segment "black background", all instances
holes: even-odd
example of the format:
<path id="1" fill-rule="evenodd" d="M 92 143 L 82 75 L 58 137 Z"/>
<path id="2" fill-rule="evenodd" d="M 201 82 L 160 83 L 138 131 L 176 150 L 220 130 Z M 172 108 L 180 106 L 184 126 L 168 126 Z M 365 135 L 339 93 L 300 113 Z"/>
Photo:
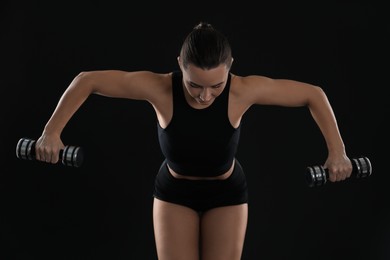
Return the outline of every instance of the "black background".
<path id="1" fill-rule="evenodd" d="M 155 114 L 151 106 L 145 102 L 91 96 L 69 122 L 61 135 L 65 144 L 83 146 L 86 156 L 84 166 L 77 168 L 16 159 L 15 146 L 20 137 L 38 138 L 64 90 L 80 71 L 101 69 L 146 70 L 165 73 L 178 68 L 176 58 L 184 36 L 200 21 L 210 22 L 228 37 L 233 47 L 234 62 L 232 72 L 239 75 L 259 74 L 276 78 L 289 78 L 319 85 L 325 90 L 333 106 L 349 157 L 368 156 L 373 166 L 373 174 L 368 178 L 327 184 L 323 187 L 309 188 L 303 179 L 306 166 L 324 163 L 327 153 L 324 141 L 307 108 L 252 107 L 244 117 L 241 141 L 237 156 L 244 168 L 249 183 L 250 203 L 248 230 L 242 259 L 359 259 L 390 260 L 390 212 L 387 169 L 388 141 L 386 126 L 388 119 L 388 94 L 389 27 L 388 14 L 383 6 L 368 3 L 308 4 L 262 3 L 192 2 L 168 3 L 98 1 L 82 2 L 61 2 L 13 1 L 0 4 L 1 39 L 1 83 L 0 214 L 0 259 L 121 259 L 156 259 L 152 222 L 152 194 L 154 177 L 163 158 L 158 145 Z"/>

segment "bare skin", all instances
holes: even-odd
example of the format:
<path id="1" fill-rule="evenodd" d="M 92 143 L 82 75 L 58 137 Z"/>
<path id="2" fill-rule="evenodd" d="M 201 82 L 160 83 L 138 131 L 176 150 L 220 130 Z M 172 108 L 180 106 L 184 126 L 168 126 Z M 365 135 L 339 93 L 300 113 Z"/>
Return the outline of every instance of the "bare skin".
<path id="1" fill-rule="evenodd" d="M 160 260 L 187 259 L 185 260 L 199 259 L 200 253 L 203 260 L 230 260 L 240 259 L 246 230 L 249 205 L 245 204 L 212 209 L 200 215 L 192 209 L 154 199 L 153 214 L 157 252 Z M 105 71 L 83 72 L 74 79 L 61 98 L 52 116 L 47 123 L 41 137 L 36 141 L 36 159 L 53 163 L 58 162 L 59 150 L 65 148 L 60 137 L 63 129 L 74 113 L 91 94 L 97 94 L 112 97 L 126 98 L 147 101 L 153 106 L 161 127 L 165 128 L 172 119 L 173 111 L 171 73 L 160 74 L 147 71 L 129 72 L 109 70 Z M 272 79 L 261 76 L 249 76 L 243 77 L 232 74 L 229 97 L 228 116 L 233 127 L 238 127 L 245 112 L 253 105 L 259 104 L 295 107 L 300 106 L 307 106 L 325 138 L 328 150 L 328 158 L 323 166 L 329 169 L 330 181 L 340 181 L 349 177 L 352 170 L 352 165 L 346 154 L 344 147 L 332 109 L 322 89 L 316 86 L 291 80 L 279 79 Z M 222 64 L 214 69 L 206 70 L 190 65 L 186 68 L 181 66 L 180 57 L 178 62 L 183 74 L 183 85 L 186 101 L 196 109 L 202 109 L 212 104 L 215 99 L 221 94 L 226 84 L 229 68 Z M 170 169 L 171 174 L 176 178 L 200 179 L 200 177 L 179 175 Z M 233 165 L 231 169 L 224 174 L 213 178 L 226 179 L 232 173 Z"/>
<path id="2" fill-rule="evenodd" d="M 155 199 L 153 207 L 153 216 L 155 235 L 158 257 L 159 260 L 177 259 L 200 260 L 237 260 L 241 259 L 247 223 L 248 211 L 248 205 L 244 204 L 232 206 L 214 208 L 200 215 L 192 209 L 182 206 Z"/>

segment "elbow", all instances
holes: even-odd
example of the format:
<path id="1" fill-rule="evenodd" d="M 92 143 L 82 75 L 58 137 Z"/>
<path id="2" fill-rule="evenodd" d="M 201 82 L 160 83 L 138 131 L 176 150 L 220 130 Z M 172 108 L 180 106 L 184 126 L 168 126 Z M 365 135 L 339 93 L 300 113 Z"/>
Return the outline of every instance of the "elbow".
<path id="1" fill-rule="evenodd" d="M 89 76 L 90 72 L 87 72 L 83 71 L 76 75 L 73 81 L 78 83 L 79 85 L 80 83 L 84 84 L 89 81 Z"/>
<path id="2" fill-rule="evenodd" d="M 312 89 L 311 93 L 308 97 L 307 101 L 306 102 L 306 106 L 311 107 L 319 103 L 328 102 L 328 99 L 326 94 L 324 90 L 319 86 L 314 86 Z"/>
<path id="3" fill-rule="evenodd" d="M 93 93 L 97 91 L 94 86 L 97 85 L 93 83 L 93 75 L 92 77 L 93 72 L 85 71 L 81 71 L 74 79 L 74 83 L 76 83 L 76 85 L 83 86 L 83 89 L 88 89 L 89 94 L 90 93 Z"/>
<path id="4" fill-rule="evenodd" d="M 314 96 L 321 99 L 327 99 L 327 96 L 324 90 L 319 86 L 314 86 Z"/>
<path id="5" fill-rule="evenodd" d="M 322 87 L 318 86 L 314 86 L 314 90 L 317 92 L 321 95 L 325 95 L 325 92 Z"/>
<path id="6" fill-rule="evenodd" d="M 92 72 L 87 71 L 84 71 L 80 72 L 77 76 L 76 74 L 75 80 L 80 81 L 78 82 L 82 81 L 85 82 L 89 81 L 90 77 L 91 78 L 90 74 L 91 76 Z"/>

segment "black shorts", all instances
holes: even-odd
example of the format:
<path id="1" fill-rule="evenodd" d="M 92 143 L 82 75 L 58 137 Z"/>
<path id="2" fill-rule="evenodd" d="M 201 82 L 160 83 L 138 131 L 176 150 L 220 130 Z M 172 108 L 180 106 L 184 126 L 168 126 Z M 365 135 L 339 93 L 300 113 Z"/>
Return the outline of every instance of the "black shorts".
<path id="1" fill-rule="evenodd" d="M 172 176 L 168 169 L 166 161 L 163 162 L 155 179 L 154 197 L 161 200 L 189 207 L 198 212 L 203 212 L 213 208 L 224 206 L 243 204 L 248 202 L 248 193 L 246 179 L 244 172 L 240 163 L 236 160 L 233 172 L 227 179 L 221 180 L 197 180 L 179 179 Z"/>

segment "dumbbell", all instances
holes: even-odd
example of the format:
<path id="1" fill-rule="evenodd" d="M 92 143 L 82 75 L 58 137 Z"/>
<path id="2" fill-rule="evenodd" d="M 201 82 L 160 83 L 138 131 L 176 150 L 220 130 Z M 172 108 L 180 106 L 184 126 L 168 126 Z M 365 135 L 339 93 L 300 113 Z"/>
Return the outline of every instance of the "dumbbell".
<path id="1" fill-rule="evenodd" d="M 82 165 L 84 158 L 83 151 L 81 147 L 73 146 L 65 146 L 64 150 L 60 150 L 59 157 L 63 165 L 67 166 L 78 167 Z M 27 160 L 35 160 L 35 147 L 36 141 L 28 138 L 21 138 L 18 142 L 16 148 L 16 154 L 17 158 Z"/>
<path id="2" fill-rule="evenodd" d="M 329 174 L 328 169 L 324 169 L 324 167 L 320 165 L 315 165 L 307 167 L 306 172 L 306 181 L 310 187 L 318 186 L 322 186 L 326 184 L 329 178 Z M 370 176 L 372 173 L 372 166 L 370 160 L 366 157 L 351 158 L 352 168 L 351 177 L 358 178 L 364 178 Z"/>

